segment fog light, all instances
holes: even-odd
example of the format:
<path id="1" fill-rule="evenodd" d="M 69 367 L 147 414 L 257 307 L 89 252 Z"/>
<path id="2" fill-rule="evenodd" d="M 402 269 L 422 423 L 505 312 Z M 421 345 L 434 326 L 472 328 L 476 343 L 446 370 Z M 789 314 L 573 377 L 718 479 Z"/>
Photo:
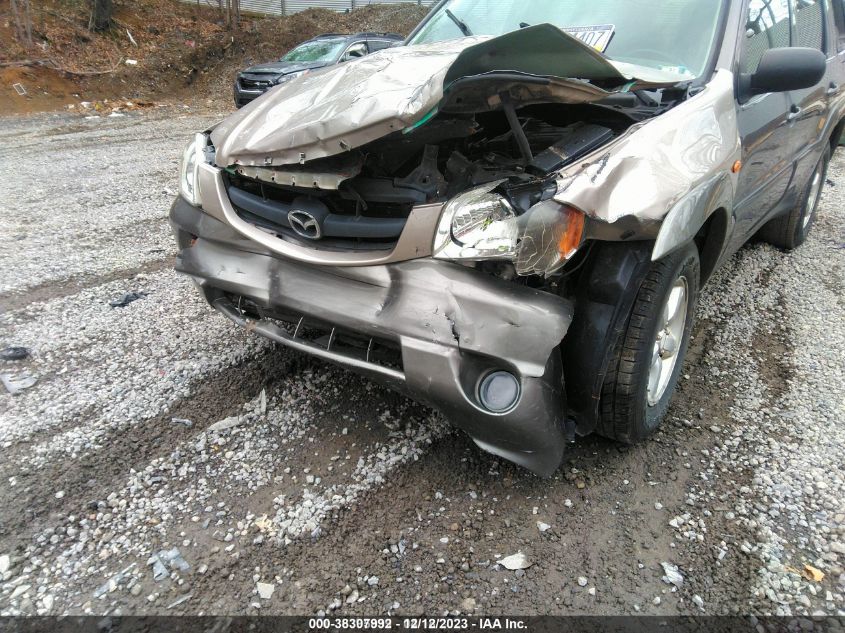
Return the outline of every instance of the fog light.
<path id="1" fill-rule="evenodd" d="M 506 371 L 494 371 L 483 378 L 479 385 L 478 396 L 482 405 L 492 412 L 497 413 L 507 411 L 515 405 L 520 395 L 520 385 L 516 377 Z"/>

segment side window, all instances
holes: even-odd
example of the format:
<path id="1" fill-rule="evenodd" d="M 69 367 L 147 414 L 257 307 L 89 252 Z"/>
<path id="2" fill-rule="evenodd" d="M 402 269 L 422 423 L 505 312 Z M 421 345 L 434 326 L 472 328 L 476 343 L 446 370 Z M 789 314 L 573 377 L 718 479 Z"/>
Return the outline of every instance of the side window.
<path id="1" fill-rule="evenodd" d="M 822 0 L 794 0 L 795 30 L 795 46 L 814 48 L 820 50 L 824 50 L 824 6 Z"/>
<path id="2" fill-rule="evenodd" d="M 845 0 L 833 0 L 832 4 L 833 13 L 836 26 L 838 45 L 838 51 L 842 51 L 845 50 Z"/>
<path id="3" fill-rule="evenodd" d="M 746 34 L 741 62 L 741 73 L 751 73 L 755 72 L 764 53 L 769 49 L 790 46 L 790 38 L 789 7 L 786 0 L 751 0 L 746 26 Z"/>
<path id="4" fill-rule="evenodd" d="M 392 41 L 378 40 L 369 40 L 368 42 L 371 52 L 382 50 L 387 48 L 396 43 Z"/>

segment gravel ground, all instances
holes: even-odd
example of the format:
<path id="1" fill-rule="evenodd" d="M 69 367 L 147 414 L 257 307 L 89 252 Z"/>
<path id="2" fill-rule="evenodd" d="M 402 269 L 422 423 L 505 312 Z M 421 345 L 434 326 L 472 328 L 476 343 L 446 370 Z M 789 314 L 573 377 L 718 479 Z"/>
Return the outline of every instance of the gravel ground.
<path id="1" fill-rule="evenodd" d="M 0 372 L 38 380 L 18 395 L 0 394 L 0 615 L 31 614 L 453 613 L 720 614 L 845 615 L 845 426 L 845 331 L 842 318 L 845 287 L 845 155 L 835 156 L 817 224 L 808 243 L 790 255 L 756 243 L 739 252 L 705 289 L 683 381 L 663 428 L 649 441 L 630 449 L 596 438 L 580 438 L 557 475 L 547 482 L 480 451 L 433 412 L 353 375 L 252 338 L 204 306 L 189 281 L 171 272 L 173 246 L 165 218 L 175 187 L 177 161 L 185 140 L 216 117 L 172 108 L 114 118 L 85 118 L 63 114 L 4 120 L 0 130 L 0 262 L 7 271 L 0 283 L 0 346 L 24 345 L 33 351 L 26 361 L 0 361 Z M 525 569 L 509 570 L 496 562 L 521 552 Z M 133 291 L 140 297 L 122 308 L 108 305 Z"/>

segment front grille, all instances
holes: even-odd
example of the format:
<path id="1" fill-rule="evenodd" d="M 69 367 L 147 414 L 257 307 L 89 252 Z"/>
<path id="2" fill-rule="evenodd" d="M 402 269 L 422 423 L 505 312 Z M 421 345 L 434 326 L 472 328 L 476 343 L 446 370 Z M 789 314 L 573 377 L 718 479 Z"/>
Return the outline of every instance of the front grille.
<path id="1" fill-rule="evenodd" d="M 224 175 L 224 181 L 231 204 L 241 219 L 274 235 L 281 239 L 314 249 L 336 251 L 390 251 L 395 247 L 413 205 L 409 203 L 397 203 L 383 202 L 367 204 L 364 211 L 359 200 L 345 197 L 340 192 L 293 187 L 277 186 L 227 171 Z M 329 214 L 321 224 L 322 235 L 321 239 L 306 239 L 292 229 L 288 219 L 288 213 L 302 205 L 302 201 L 312 201 L 325 206 Z"/>
<path id="2" fill-rule="evenodd" d="M 263 91 L 269 89 L 273 85 L 272 81 L 255 79 L 246 77 L 240 77 L 239 80 L 240 87 L 245 90 L 261 90 Z"/>

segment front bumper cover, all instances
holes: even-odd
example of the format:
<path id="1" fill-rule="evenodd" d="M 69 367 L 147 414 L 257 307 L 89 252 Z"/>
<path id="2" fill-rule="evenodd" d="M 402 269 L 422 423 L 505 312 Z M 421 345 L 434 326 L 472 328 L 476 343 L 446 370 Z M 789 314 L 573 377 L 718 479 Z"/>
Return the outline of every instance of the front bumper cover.
<path id="1" fill-rule="evenodd" d="M 525 467 L 542 476 L 550 476 L 560 464 L 565 444 L 564 421 L 565 406 L 560 361 L 556 350 L 572 321 L 573 305 L 562 298 L 501 280 L 454 263 L 424 259 L 374 266 L 348 267 L 322 267 L 279 258 L 218 220 L 177 197 L 169 215 L 180 248 L 175 269 L 192 276 L 209 302 L 219 311 L 240 325 L 288 346 L 356 370 L 389 385 L 441 411 L 453 424 L 467 432 L 481 448 Z M 249 320 L 237 307 L 237 298 L 245 298 L 258 305 L 314 319 L 360 335 L 395 342 L 401 351 L 401 369 L 390 368 L 342 354 L 304 342 L 269 319 Z M 478 382 L 491 370 L 507 370 L 520 380 L 521 398 L 510 411 L 500 414 L 490 413 L 480 403 L 476 394 Z"/>

